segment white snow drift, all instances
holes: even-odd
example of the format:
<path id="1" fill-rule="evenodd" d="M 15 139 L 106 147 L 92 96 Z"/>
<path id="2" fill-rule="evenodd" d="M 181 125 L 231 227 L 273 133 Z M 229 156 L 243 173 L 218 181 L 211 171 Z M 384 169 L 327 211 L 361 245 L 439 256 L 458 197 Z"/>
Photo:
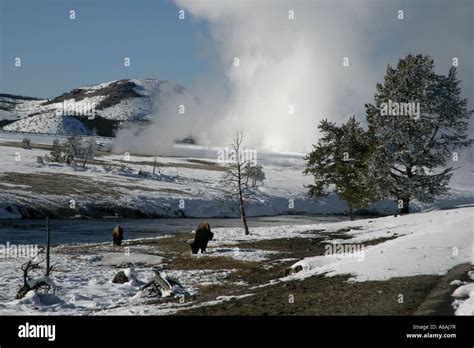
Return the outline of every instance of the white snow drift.
<path id="1" fill-rule="evenodd" d="M 364 247 L 365 256 L 363 262 L 358 262 L 357 258 L 318 256 L 303 259 L 292 266 L 295 270 L 299 265 L 303 270 L 291 276 L 288 279 L 301 279 L 318 274 L 324 274 L 328 276 L 347 274 L 351 275 L 350 281 L 386 280 L 395 277 L 405 277 L 425 274 L 442 275 L 456 265 L 472 261 L 473 241 L 474 207 L 414 214 L 398 217 L 391 216 L 363 222 L 341 223 L 339 225 L 348 227 L 359 226 L 363 229 L 351 231 L 352 239 L 342 241 L 346 243 L 357 243 L 363 245 L 365 241 L 377 238 L 397 236 L 397 238 L 375 245 Z"/>

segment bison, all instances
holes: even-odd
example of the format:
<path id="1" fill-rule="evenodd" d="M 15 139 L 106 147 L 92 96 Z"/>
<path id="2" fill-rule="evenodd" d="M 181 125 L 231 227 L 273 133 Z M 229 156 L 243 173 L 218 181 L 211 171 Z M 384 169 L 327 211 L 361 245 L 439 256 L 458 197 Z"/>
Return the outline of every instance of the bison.
<path id="1" fill-rule="evenodd" d="M 206 250 L 208 242 L 213 239 L 213 234 L 211 231 L 210 225 L 206 222 L 202 222 L 204 223 L 199 224 L 195 233 L 195 238 L 193 243 L 191 243 L 191 249 L 193 254 L 197 254 L 200 249 L 203 254 Z"/>
<path id="2" fill-rule="evenodd" d="M 113 229 L 112 233 L 113 239 L 113 243 L 114 247 L 116 245 L 121 246 L 123 238 L 124 231 L 120 225 L 116 225 Z"/>

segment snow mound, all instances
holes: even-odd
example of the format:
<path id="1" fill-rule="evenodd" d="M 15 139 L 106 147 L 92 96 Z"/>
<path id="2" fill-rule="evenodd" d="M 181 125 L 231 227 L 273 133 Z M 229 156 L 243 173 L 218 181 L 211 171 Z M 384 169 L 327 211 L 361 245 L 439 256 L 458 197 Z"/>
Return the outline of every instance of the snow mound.
<path id="1" fill-rule="evenodd" d="M 470 284 L 463 285 L 458 288 L 453 292 L 452 297 L 459 298 L 464 298 L 469 297 L 471 293 L 474 293 L 474 283 L 468 283 Z"/>
<path id="2" fill-rule="evenodd" d="M 455 298 L 454 303 L 453 301 L 452 306 L 455 311 L 455 315 L 470 315 L 470 316 L 474 315 L 474 283 L 461 282 L 460 286 L 453 292 L 451 296 Z M 468 277 L 473 281 L 473 271 L 468 271 Z"/>
<path id="3" fill-rule="evenodd" d="M 467 315 L 471 316 L 474 315 L 474 292 L 471 292 L 471 294 L 469 298 L 463 301 L 461 300 L 456 300 L 453 305 L 456 311 L 455 310 L 455 315 Z"/>

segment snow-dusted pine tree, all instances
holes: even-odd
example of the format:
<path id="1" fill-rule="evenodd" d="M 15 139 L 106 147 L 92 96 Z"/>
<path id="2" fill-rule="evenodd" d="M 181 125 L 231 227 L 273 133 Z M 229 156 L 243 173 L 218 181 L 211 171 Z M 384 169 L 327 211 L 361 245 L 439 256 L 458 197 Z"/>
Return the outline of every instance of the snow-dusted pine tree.
<path id="1" fill-rule="evenodd" d="M 59 140 L 60 139 L 54 139 L 51 149 L 50 155 L 49 155 L 47 159 L 49 159 L 53 162 L 59 162 L 57 163 L 63 162 L 64 158 L 63 151 L 63 147 Z"/>
<path id="2" fill-rule="evenodd" d="M 250 184 L 252 188 L 256 188 L 258 184 L 259 183 L 263 184 L 263 182 L 266 178 L 266 176 L 261 165 L 253 165 L 249 162 L 245 168 L 244 170 L 246 178 L 246 185 L 249 185 L 249 180 L 251 180 L 251 184 Z"/>
<path id="3" fill-rule="evenodd" d="M 388 65 L 383 84 L 377 83 L 374 104 L 366 104 L 367 120 L 374 153 L 371 165 L 371 169 L 380 190 L 385 196 L 395 198 L 402 213 L 408 213 L 410 200 L 415 199 L 424 202 L 432 202 L 435 197 L 448 191 L 448 184 L 454 169 L 447 162 L 455 150 L 470 145 L 467 133 L 469 119 L 473 112 L 467 109 L 467 100 L 461 97 L 460 81 L 456 77 L 456 69 L 452 67 L 447 76 L 435 74 L 433 61 L 428 55 L 409 55 L 399 61 L 395 69 Z"/>
<path id="4" fill-rule="evenodd" d="M 323 120 L 318 127 L 322 135 L 312 151 L 306 155 L 307 167 L 303 174 L 314 176 L 314 184 L 308 186 L 310 196 L 317 197 L 326 195 L 332 192 L 336 193 L 347 202 L 349 217 L 353 221 L 353 208 L 359 208 L 364 207 L 375 199 L 375 193 L 372 189 L 373 185 L 369 182 L 368 163 L 371 155 L 369 142 L 366 133 L 353 115 L 346 123 L 339 126 L 327 120 Z"/>

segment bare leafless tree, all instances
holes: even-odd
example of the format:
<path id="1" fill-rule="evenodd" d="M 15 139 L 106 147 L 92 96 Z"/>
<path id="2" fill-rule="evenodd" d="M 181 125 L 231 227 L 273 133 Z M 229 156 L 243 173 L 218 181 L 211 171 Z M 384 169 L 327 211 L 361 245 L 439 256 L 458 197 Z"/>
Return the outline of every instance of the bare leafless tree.
<path id="1" fill-rule="evenodd" d="M 88 160 L 93 160 L 95 156 L 96 148 L 97 150 L 97 145 L 96 141 L 92 138 L 90 138 L 87 142 L 83 143 L 80 149 L 78 157 L 82 158 L 83 159 L 83 163 L 82 167 L 84 168 Z"/>
<path id="2" fill-rule="evenodd" d="M 246 169 L 251 162 L 257 159 L 253 156 L 249 156 L 252 152 L 247 151 L 242 145 L 243 141 L 243 133 L 239 132 L 235 137 L 231 146 L 231 158 L 226 161 L 228 164 L 223 177 L 222 182 L 226 190 L 226 199 L 230 200 L 238 205 L 241 220 L 243 224 L 246 236 L 250 234 L 247 222 L 246 213 L 246 202 L 250 201 L 255 192 L 257 185 L 253 186 L 249 185 L 248 177 L 249 173 Z"/>
<path id="3" fill-rule="evenodd" d="M 24 297 L 29 291 L 36 291 L 37 289 L 44 288 L 49 291 L 52 287 L 54 292 L 57 288 L 57 287 L 50 277 L 52 269 L 52 266 L 50 266 L 50 255 L 51 233 L 49 221 L 49 216 L 46 220 L 46 227 L 47 237 L 46 254 L 45 259 L 40 259 L 40 255 L 43 251 L 33 256 L 33 258 L 28 261 L 21 266 L 21 270 L 23 271 L 23 286 L 19 290 L 16 295 L 16 299 L 20 299 Z M 35 278 L 29 275 L 29 272 L 36 270 L 41 268 L 40 264 L 46 261 L 46 269 L 44 277 Z M 37 259 L 37 262 L 32 260 Z"/>

